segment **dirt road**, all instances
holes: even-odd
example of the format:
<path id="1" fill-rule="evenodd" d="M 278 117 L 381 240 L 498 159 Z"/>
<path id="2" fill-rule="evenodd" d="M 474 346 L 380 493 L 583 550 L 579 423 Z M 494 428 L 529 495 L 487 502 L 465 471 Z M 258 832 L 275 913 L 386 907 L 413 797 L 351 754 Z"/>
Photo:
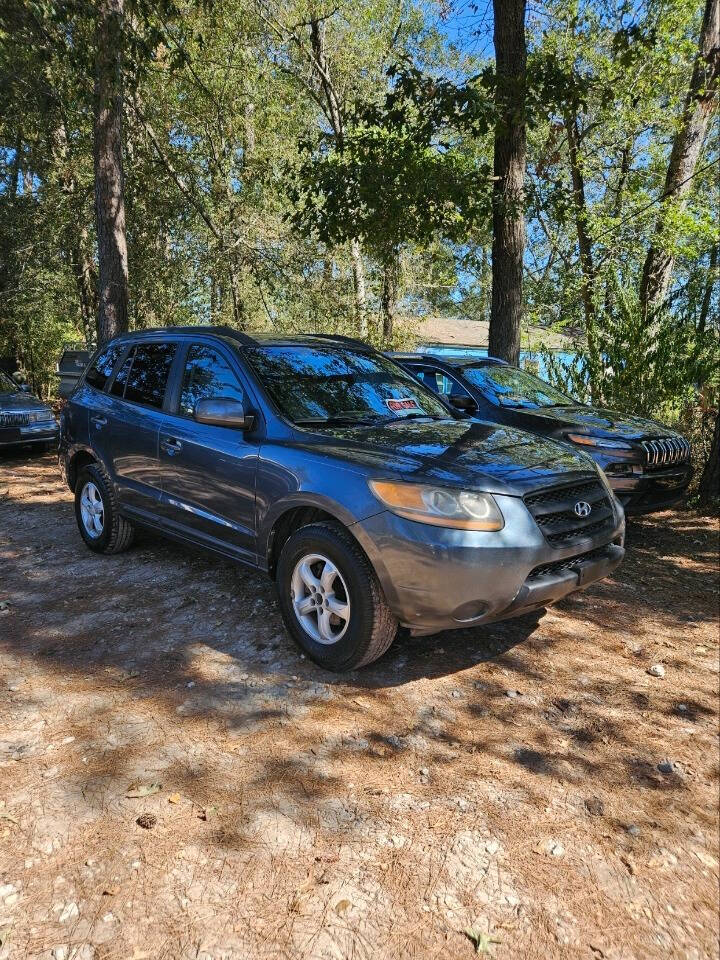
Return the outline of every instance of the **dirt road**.
<path id="1" fill-rule="evenodd" d="M 628 558 L 615 576 L 551 610 L 538 622 L 521 621 L 423 639 L 402 638 L 379 664 L 345 677 L 329 676 L 301 657 L 284 633 L 271 584 L 251 573 L 146 535 L 127 555 L 98 559 L 83 546 L 75 527 L 71 498 L 51 458 L 5 458 L 0 466 L 0 958 L 189 960 L 471 958 L 476 948 L 498 958 L 702 958 L 718 956 L 718 675 L 717 524 L 689 513 L 666 513 L 630 525 Z M 664 678 L 647 673 L 655 663 L 664 666 Z"/>

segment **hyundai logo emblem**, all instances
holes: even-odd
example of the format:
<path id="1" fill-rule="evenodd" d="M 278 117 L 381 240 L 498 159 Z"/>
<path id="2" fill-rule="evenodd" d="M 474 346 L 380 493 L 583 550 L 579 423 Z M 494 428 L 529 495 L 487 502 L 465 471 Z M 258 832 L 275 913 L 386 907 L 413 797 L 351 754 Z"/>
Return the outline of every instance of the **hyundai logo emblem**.
<path id="1" fill-rule="evenodd" d="M 584 501 L 579 501 L 575 503 L 574 508 L 573 508 L 576 515 L 581 518 L 584 518 L 590 515 L 592 508 L 588 502 Z"/>

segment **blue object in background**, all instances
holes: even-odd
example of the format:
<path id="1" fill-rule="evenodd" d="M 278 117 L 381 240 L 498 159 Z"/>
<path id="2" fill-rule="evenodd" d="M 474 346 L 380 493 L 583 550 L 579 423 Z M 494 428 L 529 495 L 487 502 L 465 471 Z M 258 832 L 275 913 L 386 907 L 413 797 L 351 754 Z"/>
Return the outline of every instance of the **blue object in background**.
<path id="1" fill-rule="evenodd" d="M 417 347 L 417 352 L 443 357 L 447 356 L 472 358 L 488 356 L 488 348 L 463 345 L 441 344 L 424 344 Z M 520 363 L 522 367 L 531 366 L 542 379 L 548 379 L 548 369 L 545 357 L 538 351 L 521 350 L 520 355 Z M 580 359 L 576 353 L 570 351 L 552 350 L 552 356 L 569 367 L 575 366 L 579 373 L 580 370 Z"/>

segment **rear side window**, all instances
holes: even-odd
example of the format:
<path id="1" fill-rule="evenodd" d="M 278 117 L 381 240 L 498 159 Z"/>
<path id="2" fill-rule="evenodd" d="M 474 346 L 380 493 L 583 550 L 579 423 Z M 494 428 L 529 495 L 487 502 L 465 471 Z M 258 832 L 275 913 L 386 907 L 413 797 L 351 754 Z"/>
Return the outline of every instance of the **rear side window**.
<path id="1" fill-rule="evenodd" d="M 85 383 L 101 391 L 103 390 L 107 381 L 111 374 L 115 364 L 123 349 L 123 344 L 119 343 L 114 343 L 103 349 L 96 360 L 88 370 L 85 377 Z"/>
<path id="2" fill-rule="evenodd" d="M 244 403 L 243 391 L 235 375 L 223 357 L 212 347 L 199 344 L 194 344 L 189 348 L 182 382 L 179 412 L 185 416 L 193 416 L 196 403 L 202 399 L 216 398 L 235 399 Z"/>
<path id="3" fill-rule="evenodd" d="M 450 397 L 461 396 L 471 398 L 470 393 L 453 378 L 446 375 L 442 370 L 432 369 L 429 368 L 423 371 L 425 375 L 424 383 L 429 386 L 437 393 L 445 397 Z"/>
<path id="4" fill-rule="evenodd" d="M 154 343 L 136 346 L 125 361 L 112 386 L 111 393 L 128 401 L 156 408 L 162 408 L 167 382 L 177 345 L 173 343 L 166 344 Z"/>
<path id="5" fill-rule="evenodd" d="M 416 368 L 411 368 L 412 371 L 422 383 L 436 393 L 439 393 L 439 388 L 437 375 L 435 373 L 428 370 Z"/>

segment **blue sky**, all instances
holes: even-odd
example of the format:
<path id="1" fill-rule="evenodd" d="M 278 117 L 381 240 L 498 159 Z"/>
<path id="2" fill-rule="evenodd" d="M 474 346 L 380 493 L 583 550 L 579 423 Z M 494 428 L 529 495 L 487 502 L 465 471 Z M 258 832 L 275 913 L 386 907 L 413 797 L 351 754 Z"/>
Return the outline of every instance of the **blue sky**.
<path id="1" fill-rule="evenodd" d="M 436 19 L 438 26 L 451 42 L 466 54 L 484 58 L 493 56 L 493 7 L 492 0 L 446 0 L 447 14 Z"/>

